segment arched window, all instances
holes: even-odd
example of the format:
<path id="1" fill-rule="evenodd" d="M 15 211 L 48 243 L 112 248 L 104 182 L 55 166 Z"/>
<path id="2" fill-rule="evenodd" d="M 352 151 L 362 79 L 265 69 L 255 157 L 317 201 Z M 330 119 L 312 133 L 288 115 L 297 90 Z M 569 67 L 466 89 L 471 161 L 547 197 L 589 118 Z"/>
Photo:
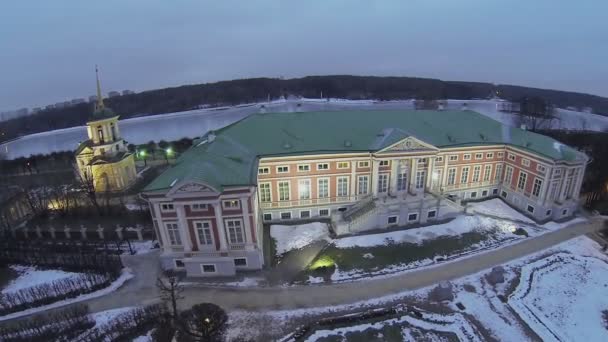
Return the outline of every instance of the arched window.
<path id="1" fill-rule="evenodd" d="M 112 141 L 116 141 L 116 133 L 114 123 L 111 123 L 111 137 Z"/>
<path id="2" fill-rule="evenodd" d="M 105 142 L 102 126 L 97 126 L 97 133 L 99 140 L 101 144 L 104 144 Z"/>

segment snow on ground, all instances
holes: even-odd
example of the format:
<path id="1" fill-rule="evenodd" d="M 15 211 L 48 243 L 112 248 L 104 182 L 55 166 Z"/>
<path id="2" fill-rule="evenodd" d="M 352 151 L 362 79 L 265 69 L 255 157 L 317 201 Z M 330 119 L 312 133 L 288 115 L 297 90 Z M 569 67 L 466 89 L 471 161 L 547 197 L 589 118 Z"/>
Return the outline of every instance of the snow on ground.
<path id="1" fill-rule="evenodd" d="M 156 242 L 151 240 L 147 240 L 143 241 L 131 241 L 131 247 L 135 253 L 136 255 L 145 254 L 158 250 L 159 249 L 154 247 L 156 247 Z M 129 253 L 128 247 L 126 247 L 125 253 Z"/>
<path id="2" fill-rule="evenodd" d="M 488 230 L 496 228 L 505 233 L 511 233 L 517 229 L 518 225 L 514 223 L 480 216 L 469 216 L 461 215 L 451 221 L 446 223 L 384 233 L 354 236 L 336 239 L 332 240 L 336 247 L 341 248 L 364 247 L 371 247 L 385 245 L 392 243 L 414 243 L 419 244 L 427 240 L 435 239 L 440 236 L 455 236 L 476 230 Z"/>
<path id="3" fill-rule="evenodd" d="M 96 326 L 100 326 L 108 324 L 119 316 L 123 314 L 131 311 L 137 308 L 135 307 L 122 307 L 124 308 L 113 309 L 99 312 L 91 314 L 92 319 L 96 322 Z"/>
<path id="4" fill-rule="evenodd" d="M 21 317 L 48 310 L 65 306 L 71 304 L 103 296 L 115 291 L 122 286 L 125 282 L 134 277 L 134 276 L 130 269 L 126 268 L 122 270 L 122 274 L 109 286 L 103 289 L 90 293 L 78 296 L 78 297 L 60 301 L 51 304 L 22 311 L 3 316 L 0 316 L 0 321 Z"/>
<path id="5" fill-rule="evenodd" d="M 150 330 L 150 331 L 146 333 L 146 335 L 139 336 L 135 338 L 134 338 L 132 342 L 153 342 L 153 340 L 152 336 L 153 330 Z"/>
<path id="6" fill-rule="evenodd" d="M 507 219 L 519 221 L 534 224 L 535 222 L 529 218 L 509 206 L 500 199 L 498 198 L 492 198 L 494 199 L 487 200 L 480 202 L 470 203 L 466 206 L 471 208 L 471 212 L 475 212 Z"/>
<path id="7" fill-rule="evenodd" d="M 270 235 L 276 242 L 276 255 L 279 256 L 289 251 L 302 248 L 316 241 L 325 240 L 329 240 L 329 231 L 326 223 L 314 222 L 306 224 L 288 226 L 286 225 L 272 225 L 270 229 Z"/>
<path id="8" fill-rule="evenodd" d="M 63 270 L 56 270 L 48 269 L 50 270 L 39 269 L 32 266 L 12 265 L 9 267 L 19 274 L 17 278 L 10 282 L 6 287 L 2 289 L 1 293 L 5 294 L 18 291 L 23 289 L 48 283 L 55 281 L 79 276 L 79 273 L 62 271 Z"/>

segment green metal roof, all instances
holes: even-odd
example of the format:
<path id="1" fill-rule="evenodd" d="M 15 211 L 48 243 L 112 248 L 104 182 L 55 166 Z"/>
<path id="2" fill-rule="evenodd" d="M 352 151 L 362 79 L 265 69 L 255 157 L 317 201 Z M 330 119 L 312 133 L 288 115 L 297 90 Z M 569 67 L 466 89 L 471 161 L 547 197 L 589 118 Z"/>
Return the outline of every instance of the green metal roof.
<path id="1" fill-rule="evenodd" d="M 199 139 L 176 161 L 176 165 L 166 171 L 147 186 L 144 191 L 165 190 L 173 184 L 186 180 L 205 182 L 220 191 L 225 186 L 256 184 L 258 158 L 268 156 L 281 156 L 310 154 L 378 151 L 410 136 L 440 148 L 480 145 L 507 144 L 531 151 L 554 160 L 575 161 L 583 155 L 549 137 L 520 129 L 506 126 L 484 115 L 471 111 L 419 111 L 356 111 L 253 114 L 216 132 L 214 141 L 203 143 L 208 137 Z"/>

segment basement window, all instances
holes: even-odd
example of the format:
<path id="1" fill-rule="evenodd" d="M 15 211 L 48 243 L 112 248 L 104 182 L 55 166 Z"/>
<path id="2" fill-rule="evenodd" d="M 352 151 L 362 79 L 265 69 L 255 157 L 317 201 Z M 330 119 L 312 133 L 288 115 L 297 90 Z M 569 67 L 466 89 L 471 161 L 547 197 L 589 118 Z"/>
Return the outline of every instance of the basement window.
<path id="1" fill-rule="evenodd" d="M 387 223 L 390 225 L 392 225 L 397 224 L 398 220 L 398 216 L 389 216 L 388 219 Z"/>

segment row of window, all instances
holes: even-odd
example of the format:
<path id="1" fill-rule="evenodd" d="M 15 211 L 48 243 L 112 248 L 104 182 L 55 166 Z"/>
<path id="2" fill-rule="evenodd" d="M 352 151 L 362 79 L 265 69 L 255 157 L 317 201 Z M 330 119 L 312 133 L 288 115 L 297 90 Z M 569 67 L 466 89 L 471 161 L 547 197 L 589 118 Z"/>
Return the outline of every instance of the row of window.
<path id="1" fill-rule="evenodd" d="M 474 154 L 475 160 L 480 160 L 484 158 L 484 153 L 476 153 Z M 469 153 L 465 153 L 467 154 L 463 154 L 463 160 L 472 160 L 472 158 L 473 154 Z M 449 161 L 458 161 L 459 159 L 459 155 L 449 155 Z M 492 152 L 487 152 L 489 153 L 485 153 L 486 160 L 487 159 L 493 159 L 494 157 L 494 153 Z M 502 152 L 497 152 L 497 157 L 501 159 L 504 155 L 504 153 Z"/>
<path id="2" fill-rule="evenodd" d="M 293 216 L 291 211 L 280 212 L 276 219 L 287 220 L 294 218 L 298 218 L 303 219 L 310 218 L 312 214 L 311 210 L 308 209 L 304 210 L 300 210 L 297 216 Z M 318 209 L 318 215 L 316 216 L 323 217 L 329 217 L 331 212 L 329 208 Z M 263 221 L 271 221 L 275 218 L 272 213 L 263 213 Z"/>
<path id="3" fill-rule="evenodd" d="M 223 200 L 222 205 L 223 209 L 232 210 L 236 209 L 240 209 L 240 200 L 234 199 L 229 200 Z M 190 205 L 191 210 L 197 211 L 208 210 L 208 204 L 202 203 L 195 203 Z M 160 207 L 162 212 L 170 212 L 175 210 L 175 207 L 173 203 L 161 203 Z"/>
<path id="4" fill-rule="evenodd" d="M 474 183 L 482 181 L 486 182 L 491 180 L 492 168 L 492 164 L 487 165 L 483 166 L 483 175 L 482 172 L 482 165 L 473 166 L 473 172 L 471 177 L 470 182 Z M 470 170 L 471 166 L 466 166 L 461 168 L 460 180 L 460 184 L 465 184 L 469 183 Z M 456 185 L 456 174 L 457 168 L 449 168 L 447 176 L 447 185 Z M 494 177 L 494 181 L 499 181 L 502 171 L 503 164 L 496 164 L 496 172 Z"/>
<path id="5" fill-rule="evenodd" d="M 398 225 L 399 223 L 399 216 L 395 215 L 394 215 L 387 217 L 387 224 L 392 225 Z M 418 220 L 418 213 L 409 213 L 407 217 L 407 222 L 414 222 Z M 427 212 L 427 218 L 434 218 L 438 215 L 436 210 L 430 210 L 428 211 Z"/>
<path id="6" fill-rule="evenodd" d="M 525 172 L 520 170 L 516 185 L 517 189 L 521 191 L 525 191 L 527 183 L 528 178 L 528 174 Z M 542 188 L 543 180 L 535 176 L 531 195 L 537 197 L 539 196 Z M 505 176 L 504 183 L 510 185 L 512 184 L 513 172 L 514 168 L 508 165 L 507 164 Z"/>
<path id="7" fill-rule="evenodd" d="M 533 205 L 529 204 L 527 204 L 526 210 L 530 213 L 534 213 L 536 209 Z M 508 194 L 506 191 L 502 191 L 501 194 L 501 198 L 502 196 L 505 200 L 508 198 Z M 545 213 L 545 216 L 549 217 L 552 213 L 552 211 L 551 209 L 547 209 Z M 562 212 L 562 216 L 564 216 L 568 215 L 568 209 L 563 209 Z"/>
<path id="8" fill-rule="evenodd" d="M 240 219 L 225 219 L 224 223 L 227 234 L 229 244 L 241 244 L 245 242 L 245 234 L 243 226 L 243 221 Z M 209 221 L 195 221 L 194 223 L 196 239 L 199 246 L 204 247 L 210 247 L 214 245 L 214 238 L 212 233 L 211 222 Z M 178 223 L 168 222 L 165 225 L 170 245 L 175 246 L 181 246 L 183 243 L 183 238 L 180 231 Z"/>
<path id="9" fill-rule="evenodd" d="M 216 264 L 208 263 L 210 264 L 200 264 L 202 274 L 203 273 L 217 273 L 217 269 Z M 245 267 L 248 265 L 247 258 L 243 257 L 244 258 L 234 258 L 233 260 L 235 268 L 236 267 Z M 174 259 L 174 264 L 176 268 L 180 268 L 180 269 L 185 267 L 185 265 L 182 259 Z"/>
<path id="10" fill-rule="evenodd" d="M 297 164 L 297 172 L 307 172 L 311 170 L 310 164 Z M 286 165 L 276 166 L 276 173 L 290 173 L 290 166 Z M 316 163 L 316 170 L 319 171 L 329 170 L 329 163 Z M 350 162 L 336 162 L 337 169 L 350 169 Z M 259 175 L 265 175 L 270 174 L 270 167 L 261 167 L 257 170 Z M 369 168 L 369 161 L 359 161 L 357 164 L 358 168 Z"/>

